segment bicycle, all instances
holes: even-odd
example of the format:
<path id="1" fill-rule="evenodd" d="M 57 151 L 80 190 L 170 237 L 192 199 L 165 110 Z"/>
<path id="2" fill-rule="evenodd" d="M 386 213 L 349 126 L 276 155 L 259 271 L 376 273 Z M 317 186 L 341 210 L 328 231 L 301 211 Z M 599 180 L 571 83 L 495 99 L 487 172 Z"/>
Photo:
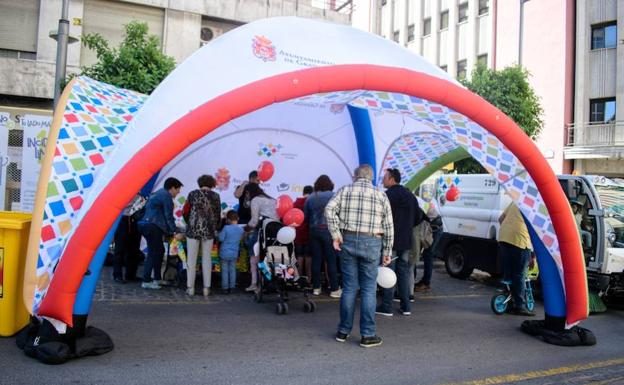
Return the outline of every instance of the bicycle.
<path id="1" fill-rule="evenodd" d="M 498 315 L 504 314 L 508 310 L 510 302 L 512 302 L 511 282 L 503 282 L 505 288 L 503 293 L 493 296 L 491 300 L 491 308 L 494 313 Z M 529 311 L 533 311 L 535 304 L 531 282 L 531 279 L 527 277 L 525 281 L 525 298 L 526 306 Z"/>

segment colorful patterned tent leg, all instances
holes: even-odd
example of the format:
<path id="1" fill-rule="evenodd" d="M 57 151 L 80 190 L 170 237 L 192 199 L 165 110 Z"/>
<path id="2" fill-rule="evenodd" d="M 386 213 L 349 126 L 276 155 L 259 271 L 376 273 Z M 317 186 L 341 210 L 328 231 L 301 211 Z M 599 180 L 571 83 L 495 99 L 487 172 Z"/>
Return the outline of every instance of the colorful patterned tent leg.
<path id="1" fill-rule="evenodd" d="M 411 190 L 415 189 L 423 182 L 434 173 L 446 165 L 455 162 L 471 157 L 470 154 L 460 147 L 449 152 L 434 160 L 423 168 L 404 185 Z"/>

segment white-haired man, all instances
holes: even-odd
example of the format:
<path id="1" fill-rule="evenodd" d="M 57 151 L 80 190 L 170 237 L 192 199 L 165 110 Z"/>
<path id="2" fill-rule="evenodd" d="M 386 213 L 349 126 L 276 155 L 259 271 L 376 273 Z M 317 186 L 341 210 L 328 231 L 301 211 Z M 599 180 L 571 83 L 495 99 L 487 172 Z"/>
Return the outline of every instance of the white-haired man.
<path id="1" fill-rule="evenodd" d="M 394 235 L 391 207 L 386 194 L 378 190 L 372 185 L 373 171 L 372 166 L 363 164 L 354 171 L 354 183 L 341 188 L 326 206 L 325 213 L 329 230 L 333 239 L 334 248 L 338 251 L 343 281 L 343 290 L 340 302 L 340 321 L 336 335 L 336 340 L 342 343 L 346 340 L 353 326 L 357 290 L 360 289 L 361 302 L 360 313 L 360 332 L 361 336 L 360 347 L 371 347 L 380 345 L 383 341 L 376 334 L 375 314 L 376 306 L 376 290 L 377 268 L 381 258 L 384 265 L 390 264 Z"/>

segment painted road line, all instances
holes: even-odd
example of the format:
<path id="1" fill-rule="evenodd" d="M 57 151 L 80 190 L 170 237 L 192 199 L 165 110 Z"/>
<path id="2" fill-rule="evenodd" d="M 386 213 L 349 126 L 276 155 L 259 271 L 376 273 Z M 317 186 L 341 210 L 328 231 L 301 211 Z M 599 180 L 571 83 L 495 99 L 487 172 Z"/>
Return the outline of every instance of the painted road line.
<path id="1" fill-rule="evenodd" d="M 599 385 L 616 384 L 620 384 L 624 383 L 624 377 L 616 377 L 618 378 L 613 378 L 601 381 L 595 382 L 597 381 L 591 381 L 583 385 Z"/>
<path id="2" fill-rule="evenodd" d="M 620 365 L 624 365 L 624 358 L 607 360 L 595 362 L 586 364 L 574 365 L 539 371 L 532 371 L 524 373 L 498 376 L 477 380 L 466 381 L 447 383 L 443 385 L 489 385 L 504 384 L 559 375 L 606 367 Z M 596 384 L 594 381 L 590 384 Z"/>

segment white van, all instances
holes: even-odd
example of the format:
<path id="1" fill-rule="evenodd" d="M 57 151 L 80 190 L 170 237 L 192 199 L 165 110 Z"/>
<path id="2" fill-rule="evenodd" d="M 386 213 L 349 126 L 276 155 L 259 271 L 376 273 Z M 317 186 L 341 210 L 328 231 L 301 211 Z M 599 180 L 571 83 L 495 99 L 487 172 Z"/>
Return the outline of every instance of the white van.
<path id="1" fill-rule="evenodd" d="M 447 272 L 452 276 L 458 278 L 467 278 L 476 267 L 497 277 L 502 271 L 496 241 L 499 228 L 498 219 L 511 200 L 494 178 L 488 174 L 459 175 L 453 174 L 445 174 L 435 179 L 435 195 L 438 200 L 444 226 L 444 233 L 439 249 L 442 254 Z M 589 236 L 582 237 L 582 245 L 587 269 L 589 286 L 593 291 L 606 295 L 607 299 L 624 299 L 624 184 L 599 176 L 559 175 L 558 180 L 569 201 L 581 206 L 579 210 L 581 227 Z M 460 190 L 460 198 L 452 202 L 446 201 L 442 193 L 453 182 Z"/>
<path id="2" fill-rule="evenodd" d="M 443 222 L 444 233 L 439 249 L 443 254 L 447 271 L 452 276 L 459 278 L 465 278 L 470 275 L 474 267 L 496 274 L 500 271 L 497 255 L 497 238 L 499 227 L 498 219 L 511 200 L 506 194 L 495 178 L 488 174 L 444 174 L 435 179 L 435 189 L 438 203 Z M 460 192 L 459 198 L 454 201 L 447 201 L 442 193 L 452 185 L 456 185 Z"/>

